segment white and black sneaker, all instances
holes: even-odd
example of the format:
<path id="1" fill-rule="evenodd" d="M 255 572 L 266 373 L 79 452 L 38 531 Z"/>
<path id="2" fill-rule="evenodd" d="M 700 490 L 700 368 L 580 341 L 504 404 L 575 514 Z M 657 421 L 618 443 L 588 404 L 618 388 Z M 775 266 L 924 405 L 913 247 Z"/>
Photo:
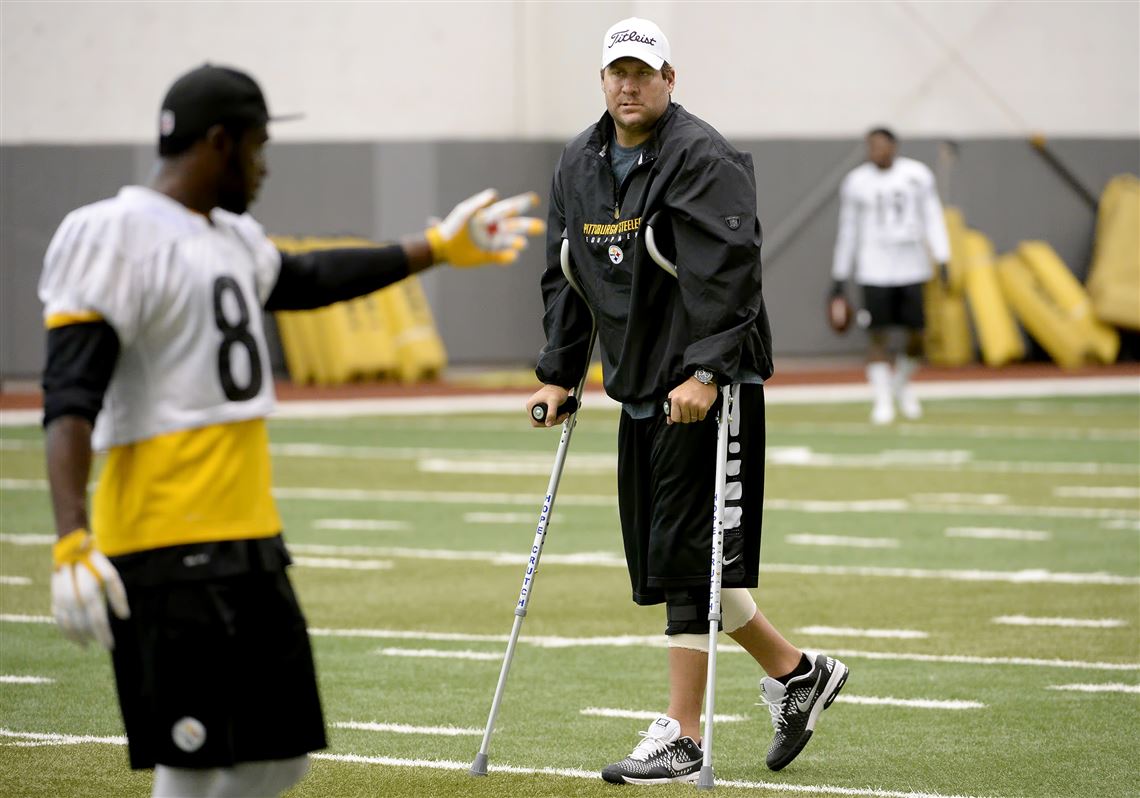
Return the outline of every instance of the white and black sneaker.
<path id="1" fill-rule="evenodd" d="M 652 722 L 646 732 L 638 732 L 644 738 L 625 759 L 604 768 L 601 773 L 603 779 L 609 783 L 620 784 L 624 783 L 646 785 L 698 781 L 703 759 L 702 749 L 689 737 L 681 737 L 679 723 L 672 718 L 661 716 Z"/>
<path id="2" fill-rule="evenodd" d="M 818 717 L 835 699 L 847 680 L 848 668 L 842 662 L 824 654 L 804 651 L 804 654 L 813 665 L 808 673 L 790 680 L 786 686 L 775 679 L 766 676 L 761 682 L 762 703 L 768 706 L 775 735 L 767 755 L 766 762 L 769 769 L 777 771 L 789 764 L 801 751 L 811 738 Z"/>

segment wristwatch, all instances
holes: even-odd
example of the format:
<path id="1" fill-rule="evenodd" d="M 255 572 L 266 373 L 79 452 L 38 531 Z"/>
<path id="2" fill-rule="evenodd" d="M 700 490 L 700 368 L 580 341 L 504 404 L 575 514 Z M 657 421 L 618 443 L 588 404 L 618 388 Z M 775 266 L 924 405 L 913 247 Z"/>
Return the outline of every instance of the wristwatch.
<path id="1" fill-rule="evenodd" d="M 692 376 L 699 382 L 705 385 L 715 384 L 715 377 L 712 371 L 704 367 L 700 367 L 695 370 Z"/>

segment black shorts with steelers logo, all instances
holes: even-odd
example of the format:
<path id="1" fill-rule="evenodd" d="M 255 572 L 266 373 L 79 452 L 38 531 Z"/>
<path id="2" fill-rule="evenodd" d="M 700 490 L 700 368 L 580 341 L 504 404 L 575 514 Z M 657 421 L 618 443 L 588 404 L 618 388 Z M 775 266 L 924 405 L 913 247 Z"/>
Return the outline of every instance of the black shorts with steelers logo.
<path id="1" fill-rule="evenodd" d="M 717 437 L 717 412 L 713 408 L 702 422 L 668 425 L 663 412 L 646 419 L 632 419 L 623 410 L 619 424 L 618 457 L 618 496 L 624 546 L 634 602 L 643 605 L 663 603 L 666 589 L 705 586 L 710 580 Z M 739 386 L 739 397 L 729 432 L 726 492 L 723 588 L 757 587 L 761 538 L 765 457 L 765 426 L 763 385 L 747 384 Z"/>
<path id="2" fill-rule="evenodd" d="M 112 656 L 132 769 L 153 768 L 156 764 L 184 768 L 228 767 L 244 762 L 292 758 L 326 747 L 325 729 L 306 624 L 284 567 L 290 562 L 279 536 L 263 540 L 235 541 L 171 547 L 112 558 L 127 588 L 132 617 L 124 621 L 111 617 L 115 644 Z"/>

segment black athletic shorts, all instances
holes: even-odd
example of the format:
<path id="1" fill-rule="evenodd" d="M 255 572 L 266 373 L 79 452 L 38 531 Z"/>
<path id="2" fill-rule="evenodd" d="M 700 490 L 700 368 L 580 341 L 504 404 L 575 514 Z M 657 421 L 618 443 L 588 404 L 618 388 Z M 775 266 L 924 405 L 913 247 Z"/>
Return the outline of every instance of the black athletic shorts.
<path id="1" fill-rule="evenodd" d="M 114 639 L 113 662 L 132 768 L 153 768 L 156 764 L 184 768 L 228 767 L 243 762 L 293 758 L 327 746 L 313 660 L 304 618 L 284 568 L 289 559 L 279 536 L 271 539 L 172 547 L 113 558 L 127 588 L 132 617 L 124 621 L 111 617 Z"/>
<path id="2" fill-rule="evenodd" d="M 618 439 L 618 494 L 623 537 L 634 602 L 645 606 L 665 602 L 664 589 L 708 585 L 710 576 L 718 413 L 710 411 L 703 422 L 669 425 L 661 412 L 648 419 L 633 419 L 622 411 Z M 757 587 L 761 536 L 765 454 L 765 430 L 763 385 L 741 385 L 738 410 L 730 427 L 726 499 L 723 588 Z"/>
<path id="3" fill-rule="evenodd" d="M 924 306 L 924 283 L 916 283 L 894 286 L 862 285 L 863 305 L 869 316 L 868 328 L 874 330 L 889 327 L 903 327 L 914 330 L 920 330 L 925 327 Z"/>

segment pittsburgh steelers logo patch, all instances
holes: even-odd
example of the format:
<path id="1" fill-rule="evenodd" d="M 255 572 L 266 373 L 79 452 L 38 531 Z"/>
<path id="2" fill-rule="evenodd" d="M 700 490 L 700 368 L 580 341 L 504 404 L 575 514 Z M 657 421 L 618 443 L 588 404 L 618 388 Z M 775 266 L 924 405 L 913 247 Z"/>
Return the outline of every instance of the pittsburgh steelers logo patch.
<path id="1" fill-rule="evenodd" d="M 192 753 L 200 749 L 206 741 L 206 730 L 204 726 L 198 719 L 187 716 L 175 722 L 171 732 L 173 741 L 178 748 L 187 753 Z"/>
<path id="2" fill-rule="evenodd" d="M 611 245 L 608 249 L 608 254 L 611 261 L 615 266 L 622 262 L 624 255 L 622 249 L 616 245 Z"/>

